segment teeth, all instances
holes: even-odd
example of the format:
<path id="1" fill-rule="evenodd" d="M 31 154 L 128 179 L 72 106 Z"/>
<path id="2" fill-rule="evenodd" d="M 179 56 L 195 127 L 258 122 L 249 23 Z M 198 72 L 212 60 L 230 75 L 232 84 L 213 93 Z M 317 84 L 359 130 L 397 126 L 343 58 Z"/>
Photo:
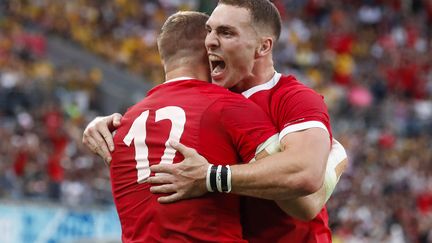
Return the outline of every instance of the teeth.
<path id="1" fill-rule="evenodd" d="M 218 57 L 213 55 L 209 55 L 209 60 L 212 61 L 222 61 L 222 59 Z"/>

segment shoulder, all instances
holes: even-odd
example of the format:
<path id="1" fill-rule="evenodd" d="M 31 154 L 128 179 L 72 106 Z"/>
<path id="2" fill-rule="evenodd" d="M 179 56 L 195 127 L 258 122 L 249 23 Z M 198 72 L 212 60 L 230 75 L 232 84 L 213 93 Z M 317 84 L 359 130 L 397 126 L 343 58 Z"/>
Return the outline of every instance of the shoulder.
<path id="1" fill-rule="evenodd" d="M 316 91 L 297 80 L 294 76 L 291 75 L 287 76 L 283 75 L 280 79 L 278 83 L 275 87 L 273 91 L 273 95 L 276 100 L 280 99 L 289 100 L 295 100 L 299 99 L 306 100 L 311 99 L 319 101 L 323 100 L 323 96 L 316 92 Z"/>
<path id="2" fill-rule="evenodd" d="M 289 75 L 290 76 L 285 76 L 283 75 L 273 91 L 277 94 L 286 94 L 284 93 L 295 94 L 301 92 L 309 92 L 316 93 L 313 89 L 307 86 L 298 80 L 295 76 Z"/>

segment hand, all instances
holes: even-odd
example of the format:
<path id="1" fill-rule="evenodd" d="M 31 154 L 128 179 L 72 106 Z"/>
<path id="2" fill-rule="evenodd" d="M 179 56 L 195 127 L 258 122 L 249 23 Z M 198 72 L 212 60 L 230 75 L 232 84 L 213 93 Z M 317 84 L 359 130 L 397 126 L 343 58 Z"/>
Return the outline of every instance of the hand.
<path id="1" fill-rule="evenodd" d="M 112 158 L 110 152 L 114 151 L 114 145 L 112 132 L 116 130 L 120 126 L 122 115 L 118 113 L 111 114 L 113 115 L 102 117 L 97 117 L 92 121 L 88 125 L 84 131 L 82 141 L 84 145 L 90 149 L 93 153 L 97 154 L 104 159 L 105 163 L 109 166 Z"/>
<path id="2" fill-rule="evenodd" d="M 158 202 L 163 203 L 170 203 L 185 199 L 197 197 L 201 196 L 207 193 L 206 182 L 206 175 L 209 164 L 205 158 L 198 154 L 196 150 L 185 146 L 176 142 L 170 142 L 170 145 L 184 156 L 184 160 L 182 162 L 174 164 L 162 164 L 154 165 L 150 167 L 151 172 L 158 173 L 147 179 L 147 182 L 153 184 L 158 184 L 159 185 L 154 185 L 149 189 L 153 193 L 167 193 L 171 195 L 159 197 Z"/>

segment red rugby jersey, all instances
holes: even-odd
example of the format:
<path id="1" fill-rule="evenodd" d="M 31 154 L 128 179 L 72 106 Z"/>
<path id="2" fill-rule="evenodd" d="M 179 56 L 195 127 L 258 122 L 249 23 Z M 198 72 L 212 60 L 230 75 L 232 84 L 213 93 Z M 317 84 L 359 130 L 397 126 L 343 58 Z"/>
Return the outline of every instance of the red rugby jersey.
<path id="1" fill-rule="evenodd" d="M 258 104 L 267 114 L 276 126 L 280 134 L 279 141 L 284 136 L 289 133 L 313 127 L 319 127 L 325 129 L 329 132 L 331 140 L 331 130 L 328 112 L 322 96 L 306 86 L 297 81 L 294 76 L 286 76 L 276 73 L 272 79 L 266 83 L 254 87 L 242 93 L 246 97 Z M 252 243 L 257 242 L 290 242 L 294 243 L 331 242 L 331 233 L 328 223 L 328 215 L 325 206 L 316 218 L 309 222 L 306 222 L 292 218 L 282 211 L 274 201 L 252 198 L 244 198 L 242 205 L 242 222 L 244 229 L 244 237 Z"/>
<path id="2" fill-rule="evenodd" d="M 150 173 L 149 166 L 160 163 L 178 163 L 184 158 L 167 144 L 167 140 L 175 140 L 195 149 L 211 163 L 218 164 L 232 164 L 238 161 L 249 161 L 254 157 L 257 146 L 276 133 L 273 125 L 267 116 L 257 105 L 238 94 L 234 94 L 223 88 L 198 80 L 183 79 L 162 84 L 151 90 L 143 100 L 129 109 L 123 117 L 121 125 L 114 137 L 115 147 L 110 168 L 113 194 L 122 227 L 122 241 L 127 242 L 243 242 L 239 211 L 239 197 L 231 194 L 210 193 L 200 198 L 185 200 L 171 204 L 161 204 L 157 202 L 158 195 L 150 193 L 149 184 L 145 182 Z"/>

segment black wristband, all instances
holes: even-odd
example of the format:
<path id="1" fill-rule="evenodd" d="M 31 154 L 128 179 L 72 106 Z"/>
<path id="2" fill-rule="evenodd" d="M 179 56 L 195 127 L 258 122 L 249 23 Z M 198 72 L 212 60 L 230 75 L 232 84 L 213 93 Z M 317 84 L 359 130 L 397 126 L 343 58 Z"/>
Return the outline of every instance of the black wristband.
<path id="1" fill-rule="evenodd" d="M 227 192 L 228 190 L 228 183 L 227 185 L 228 179 L 227 180 L 228 174 L 228 168 L 226 166 L 222 166 L 221 171 L 221 187 L 222 191 L 220 192 Z"/>
<path id="2" fill-rule="evenodd" d="M 217 167 L 218 166 L 213 165 L 211 168 L 210 177 L 210 185 L 213 191 L 215 192 L 219 191 L 217 189 L 216 181 Z"/>

